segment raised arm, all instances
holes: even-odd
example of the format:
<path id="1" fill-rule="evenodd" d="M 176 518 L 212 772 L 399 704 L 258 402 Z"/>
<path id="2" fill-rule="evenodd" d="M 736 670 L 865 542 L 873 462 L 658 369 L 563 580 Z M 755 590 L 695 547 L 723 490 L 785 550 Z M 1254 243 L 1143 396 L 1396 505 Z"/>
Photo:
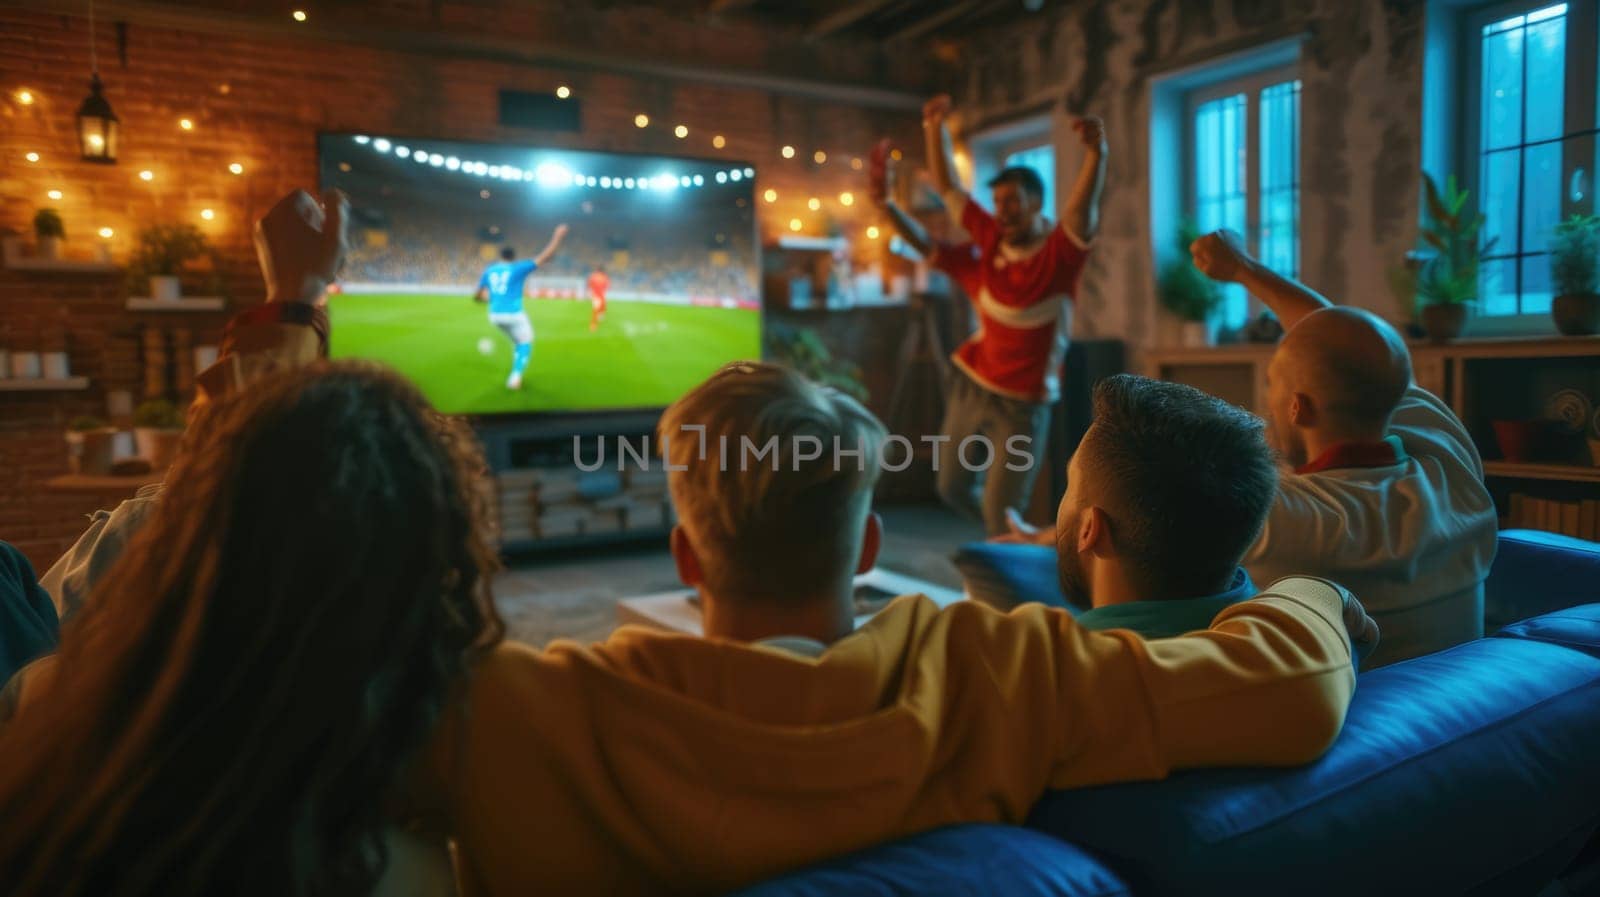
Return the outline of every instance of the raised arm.
<path id="1" fill-rule="evenodd" d="M 952 141 L 946 123 L 951 106 L 951 98 L 945 94 L 941 94 L 927 101 L 923 110 L 926 160 L 936 188 L 942 197 L 953 190 L 961 190 L 959 184 L 955 182 Z"/>
<path id="2" fill-rule="evenodd" d="M 888 139 L 883 139 L 873 148 L 868 180 L 870 196 L 874 204 L 885 213 L 896 233 L 925 258 L 930 258 L 933 251 L 932 240 L 924 227 L 892 200 L 895 166 L 892 148 Z"/>
<path id="3" fill-rule="evenodd" d="M 549 259 L 557 252 L 568 231 L 568 226 L 563 223 L 556 226 L 549 242 L 538 254 L 534 259 L 535 264 L 540 267 L 544 266 Z"/>
<path id="4" fill-rule="evenodd" d="M 1286 331 L 1291 329 L 1308 314 L 1332 306 L 1330 301 L 1304 284 L 1275 272 L 1251 256 L 1245 248 L 1242 237 L 1235 231 L 1224 229 L 1200 237 L 1189 247 L 1197 269 L 1216 281 L 1240 283 L 1265 303 L 1277 317 Z"/>
<path id="5" fill-rule="evenodd" d="M 1105 181 L 1107 147 L 1103 121 L 1097 117 L 1085 117 L 1074 120 L 1072 127 L 1086 146 L 1086 154 L 1065 208 L 1063 221 L 1072 234 L 1086 242 L 1094 239 L 1098 231 L 1100 216 L 1099 210 Z"/>

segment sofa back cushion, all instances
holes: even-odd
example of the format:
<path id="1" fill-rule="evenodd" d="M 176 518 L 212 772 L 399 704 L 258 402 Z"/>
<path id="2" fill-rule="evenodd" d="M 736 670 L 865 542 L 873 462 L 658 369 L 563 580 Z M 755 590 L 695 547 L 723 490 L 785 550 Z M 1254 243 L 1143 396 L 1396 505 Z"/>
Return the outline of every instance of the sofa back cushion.
<path id="1" fill-rule="evenodd" d="M 1306 767 L 1281 770 L 1207 770 L 1174 775 L 1166 781 L 1049 793 L 1034 809 L 1029 824 L 1090 849 L 1142 895 L 1279 893 L 1343 895 L 1354 893 L 1459 893 L 1520 880 L 1547 879 L 1566 865 L 1600 816 L 1600 658 L 1553 643 L 1493 637 L 1363 674 L 1342 733 L 1325 757 Z"/>
<path id="2" fill-rule="evenodd" d="M 934 830 L 804 869 L 738 892 L 736 897 L 832 897 L 837 894 L 862 897 L 976 897 L 993 894 L 1011 897 L 1123 897 L 1131 892 L 1116 876 L 1078 848 L 1040 833 L 1019 827 L 970 823 Z"/>

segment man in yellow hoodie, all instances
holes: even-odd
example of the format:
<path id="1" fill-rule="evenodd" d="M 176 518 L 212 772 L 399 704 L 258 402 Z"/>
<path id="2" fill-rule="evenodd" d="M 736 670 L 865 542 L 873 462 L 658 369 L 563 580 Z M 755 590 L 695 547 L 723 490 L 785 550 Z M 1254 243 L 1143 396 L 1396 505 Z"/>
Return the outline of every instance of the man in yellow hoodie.
<path id="1" fill-rule="evenodd" d="M 1288 578 L 1218 614 L 1206 631 L 1148 642 L 1125 630 L 1085 631 L 1064 611 L 1032 604 L 1007 615 L 967 601 L 943 610 L 921 595 L 900 597 L 860 629 L 851 631 L 851 574 L 872 565 L 882 532 L 869 500 L 878 474 L 883 429 L 859 404 L 778 367 L 753 363 L 730 365 L 667 410 L 660 429 L 680 524 L 671 546 L 684 580 L 700 590 L 707 638 L 625 627 L 595 646 L 559 641 L 543 651 L 508 641 L 474 669 L 464 696 L 445 715 L 394 812 L 399 819 L 428 816 L 452 836 L 465 894 L 720 892 L 810 862 L 941 825 L 966 821 L 1020 822 L 1043 790 L 1164 776 L 1179 766 L 1302 764 L 1320 755 L 1337 735 L 1355 685 L 1350 635 L 1376 637 L 1370 620 L 1351 596 L 1323 580 Z M 225 394 L 259 373 L 314 357 L 326 333 L 324 316 L 284 310 L 247 317 L 229 333 L 235 356 L 203 380 L 206 391 Z M 285 233 L 262 229 L 262 255 L 270 271 L 337 271 L 315 202 L 301 195 L 305 214 L 275 218 Z M 283 292 L 282 301 L 317 305 L 321 278 L 305 278 L 310 287 Z"/>

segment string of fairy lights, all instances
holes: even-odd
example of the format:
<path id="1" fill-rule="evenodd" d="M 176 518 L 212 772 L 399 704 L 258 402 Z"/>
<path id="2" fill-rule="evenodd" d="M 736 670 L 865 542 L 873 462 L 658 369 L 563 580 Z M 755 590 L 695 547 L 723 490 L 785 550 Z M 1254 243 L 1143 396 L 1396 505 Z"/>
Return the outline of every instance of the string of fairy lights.
<path id="1" fill-rule="evenodd" d="M 609 171 L 581 171 L 553 162 L 528 167 L 460 157 L 415 148 L 399 139 L 361 134 L 353 136 L 354 142 L 378 153 L 475 178 L 512 182 L 528 182 L 544 187 L 600 190 L 671 191 L 756 180 L 756 169 L 745 165 L 721 167 L 707 173 L 678 173 L 667 169 L 649 173 Z M 857 172 L 864 170 L 863 158 L 847 154 L 831 154 L 819 147 L 808 156 L 811 166 L 844 165 Z M 200 200 L 189 212 L 205 223 L 218 223 L 221 191 L 215 201 Z M 11 98 L 19 107 L 32 107 L 44 100 L 34 88 L 23 86 L 12 91 Z M 776 152 L 784 162 L 806 163 L 807 159 L 793 144 L 782 144 Z M 72 200 L 64 184 L 49 184 L 43 196 L 52 203 Z M 179 132 L 187 136 L 198 131 L 197 115 L 178 116 L 174 123 Z M 246 175 L 246 162 L 238 159 L 227 162 L 219 172 L 235 178 Z M 50 165 L 45 155 L 36 150 L 27 150 L 22 157 L 28 166 Z M 157 180 L 157 166 L 140 167 L 133 176 L 148 185 Z M 649 114 L 640 111 L 633 116 L 633 125 L 642 131 L 654 126 Z M 821 212 L 826 204 L 821 196 L 809 195 L 804 206 L 812 213 Z M 759 192 L 762 200 L 770 206 L 780 202 L 779 190 L 769 187 Z M 670 131 L 677 140 L 689 140 L 692 131 L 687 124 L 677 123 Z M 856 202 L 852 191 L 837 193 L 836 206 L 849 209 Z M 553 95 L 562 101 L 572 98 L 576 92 L 565 83 L 556 85 Z M 788 230 L 799 234 L 808 224 L 799 216 L 788 219 Z M 108 224 L 103 224 L 95 231 L 102 240 L 109 241 L 117 232 Z M 709 144 L 720 151 L 729 145 L 726 136 L 714 133 Z M 306 10 L 294 9 L 291 14 L 295 23 L 309 22 Z M 874 224 L 864 229 L 867 239 L 879 239 L 881 229 Z M 182 178 L 192 188 L 197 171 L 186 170 Z M 224 82 L 217 87 L 219 93 L 226 96 L 232 88 Z"/>

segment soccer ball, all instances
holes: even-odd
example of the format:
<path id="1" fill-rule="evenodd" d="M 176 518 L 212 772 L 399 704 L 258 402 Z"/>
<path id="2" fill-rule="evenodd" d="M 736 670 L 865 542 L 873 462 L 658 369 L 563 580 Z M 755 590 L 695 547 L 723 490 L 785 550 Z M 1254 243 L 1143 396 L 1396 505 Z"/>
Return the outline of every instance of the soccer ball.
<path id="1" fill-rule="evenodd" d="M 487 356 L 493 352 L 493 343 L 489 338 L 485 337 L 480 339 L 477 344 L 477 348 L 480 354 Z"/>

